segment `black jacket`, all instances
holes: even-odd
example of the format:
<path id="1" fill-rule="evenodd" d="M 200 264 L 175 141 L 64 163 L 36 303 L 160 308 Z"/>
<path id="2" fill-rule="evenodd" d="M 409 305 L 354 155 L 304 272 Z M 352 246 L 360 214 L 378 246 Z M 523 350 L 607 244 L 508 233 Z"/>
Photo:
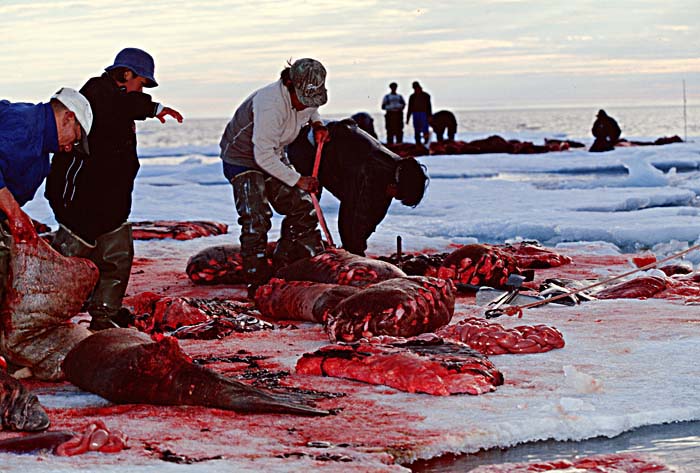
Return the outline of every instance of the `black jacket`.
<path id="1" fill-rule="evenodd" d="M 368 239 L 385 216 L 393 198 L 386 194 L 387 185 L 394 184 L 397 166 L 402 158 L 387 149 L 378 141 L 359 128 L 352 120 L 337 122 L 331 122 L 327 125 L 331 140 L 324 145 L 319 172 L 320 184 L 331 192 L 340 202 L 338 225 L 343 249 L 359 255 L 364 255 Z M 309 129 L 304 127 L 295 141 L 288 146 L 288 157 L 297 170 L 304 175 L 311 175 L 315 154 L 315 149 L 307 137 Z"/>
<path id="2" fill-rule="evenodd" d="M 148 94 L 137 92 L 124 93 L 107 74 L 88 80 L 80 91 L 89 100 L 93 114 L 93 123 L 89 138 L 90 156 L 86 157 L 78 152 L 58 153 L 54 156 L 47 181 L 45 194 L 58 221 L 89 242 L 93 242 L 98 236 L 116 229 L 127 220 L 131 209 L 131 196 L 139 165 L 136 149 L 136 137 L 134 120 L 142 120 L 155 116 L 157 105 Z"/>
<path id="3" fill-rule="evenodd" d="M 413 112 L 425 112 L 429 118 L 432 113 L 431 99 L 429 94 L 423 91 L 415 92 L 411 94 L 409 98 L 407 114 L 410 116 Z"/>
<path id="4" fill-rule="evenodd" d="M 592 129 L 592 133 L 596 139 L 602 139 L 613 144 L 617 142 L 621 134 L 621 130 L 615 119 L 607 115 L 598 116 L 594 123 Z"/>

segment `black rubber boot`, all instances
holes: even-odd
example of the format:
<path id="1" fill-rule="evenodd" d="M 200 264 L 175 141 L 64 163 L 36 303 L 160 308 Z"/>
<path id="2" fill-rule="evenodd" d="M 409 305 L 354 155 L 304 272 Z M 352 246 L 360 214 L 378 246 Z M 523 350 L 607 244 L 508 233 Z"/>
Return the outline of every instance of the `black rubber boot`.
<path id="1" fill-rule="evenodd" d="M 90 244 L 82 239 L 65 226 L 61 224 L 51 244 L 53 248 L 64 256 L 69 257 L 78 257 L 89 258 L 90 253 L 95 249 L 95 244 Z"/>
<path id="2" fill-rule="evenodd" d="M 94 331 L 102 330 L 120 326 L 114 321 L 121 307 L 122 301 L 129 281 L 134 252 L 131 225 L 126 223 L 113 231 L 99 236 L 96 241 L 96 246 L 89 257 L 97 266 L 100 272 L 100 276 L 97 285 L 90 298 L 87 305 L 88 311 L 92 317 L 90 329 Z"/>
<path id="3" fill-rule="evenodd" d="M 233 186 L 234 200 L 239 217 L 238 222 L 241 227 L 240 240 L 242 261 L 246 283 L 257 286 L 266 283 L 271 276 L 272 271 L 267 261 L 266 253 L 267 243 L 267 234 L 271 227 L 272 212 L 266 194 L 265 178 L 262 172 L 256 171 L 248 171 L 235 176 L 231 182 Z"/>
<path id="4" fill-rule="evenodd" d="M 266 182 L 268 195 L 273 208 L 284 217 L 282 222 L 281 235 L 273 255 L 273 268 L 278 269 L 294 262 L 299 259 L 313 256 L 323 250 L 321 236 L 318 226 L 318 220 L 311 197 L 308 193 L 296 187 L 291 187 L 274 178 L 269 178 Z"/>

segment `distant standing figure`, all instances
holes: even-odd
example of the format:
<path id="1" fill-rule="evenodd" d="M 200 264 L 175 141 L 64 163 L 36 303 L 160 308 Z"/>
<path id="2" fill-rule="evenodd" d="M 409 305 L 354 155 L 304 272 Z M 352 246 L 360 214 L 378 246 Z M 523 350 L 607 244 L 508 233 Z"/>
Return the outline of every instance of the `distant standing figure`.
<path id="1" fill-rule="evenodd" d="M 430 134 L 428 120 L 432 113 L 431 99 L 429 94 L 425 93 L 418 81 L 414 81 L 412 85 L 414 92 L 409 98 L 406 125 L 413 117 L 414 135 L 416 144 L 421 144 L 421 136 L 422 136 L 424 144 L 428 144 Z"/>
<path id="2" fill-rule="evenodd" d="M 373 124 L 374 120 L 368 113 L 364 112 L 359 112 L 351 116 L 351 117 L 361 129 L 368 133 L 371 136 L 377 140 L 377 135 Z"/>
<path id="3" fill-rule="evenodd" d="M 403 139 L 403 111 L 406 105 L 403 97 L 397 93 L 397 83 L 393 82 L 389 84 L 391 92 L 384 96 L 382 103 L 382 109 L 386 111 L 385 117 L 386 139 L 387 144 L 391 144 L 398 143 L 402 143 Z"/>
<path id="4" fill-rule="evenodd" d="M 621 130 L 615 119 L 611 117 L 602 109 L 598 111 L 597 117 L 593 125 L 592 130 L 595 140 L 589 151 L 592 152 L 603 152 L 613 150 L 615 145 L 619 140 L 621 134 Z"/>
<path id="5" fill-rule="evenodd" d="M 442 142 L 444 139 L 444 132 L 447 131 L 447 139 L 450 141 L 454 141 L 455 136 L 457 129 L 457 121 L 455 115 L 451 112 L 446 110 L 442 110 L 429 117 L 429 123 L 435 133 L 438 142 Z"/>

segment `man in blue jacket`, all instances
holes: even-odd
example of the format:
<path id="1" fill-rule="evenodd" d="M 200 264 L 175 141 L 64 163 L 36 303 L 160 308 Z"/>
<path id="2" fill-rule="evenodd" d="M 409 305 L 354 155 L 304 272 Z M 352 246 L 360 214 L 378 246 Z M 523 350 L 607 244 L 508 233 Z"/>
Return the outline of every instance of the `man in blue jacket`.
<path id="1" fill-rule="evenodd" d="M 61 88 L 51 99 L 49 103 L 32 104 L 28 103 L 12 103 L 6 100 L 0 100 L 0 300 L 2 300 L 10 254 L 10 237 L 18 241 L 32 241 L 38 238 L 32 222 L 28 215 L 20 207 L 32 199 L 49 172 L 50 164 L 49 154 L 61 151 L 70 151 L 76 143 L 87 153 L 86 139 L 92 125 L 92 111 L 89 103 L 85 97 L 73 89 Z"/>

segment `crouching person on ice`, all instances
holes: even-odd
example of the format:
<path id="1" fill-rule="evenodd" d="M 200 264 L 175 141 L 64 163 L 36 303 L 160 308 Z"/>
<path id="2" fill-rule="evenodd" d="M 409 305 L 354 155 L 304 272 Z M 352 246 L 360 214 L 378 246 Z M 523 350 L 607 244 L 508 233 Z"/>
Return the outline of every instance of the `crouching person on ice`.
<path id="1" fill-rule="evenodd" d="M 127 222 L 131 209 L 133 185 L 140 165 L 136 151 L 135 120 L 157 118 L 163 123 L 168 115 L 182 123 L 181 113 L 153 101 L 150 95 L 143 93 L 143 89 L 156 87 L 153 58 L 147 52 L 134 48 L 126 48 L 118 53 L 113 64 L 107 67 L 101 76 L 90 78 L 80 91 L 89 101 L 94 114 L 94 125 L 89 135 L 90 157 L 77 153 L 59 153 L 54 157 L 47 181 L 46 196 L 60 225 L 52 246 L 64 255 L 84 257 L 93 261 L 100 271 L 100 278 L 86 307 L 92 318 L 90 328 L 95 331 L 119 326 L 116 321 L 129 280 L 134 254 L 131 225 Z"/>
<path id="2" fill-rule="evenodd" d="M 267 244 L 267 234 L 271 227 L 272 208 L 284 216 L 280 237 L 273 256 L 273 266 L 280 267 L 299 259 L 312 256 L 322 250 L 318 221 L 309 192 L 316 192 L 319 183 L 314 177 L 304 176 L 292 168 L 284 154 L 284 147 L 294 140 L 302 127 L 310 124 L 318 141 L 328 141 L 328 131 L 321 123 L 318 108 L 328 101 L 325 85 L 326 70 L 321 63 L 313 59 L 302 58 L 283 70 L 279 80 L 254 92 L 240 105 L 227 125 L 220 143 L 224 175 L 232 184 L 235 204 L 241 228 L 240 239 L 242 262 L 246 280 L 251 290 L 269 280 L 272 272 L 265 255 Z"/>

